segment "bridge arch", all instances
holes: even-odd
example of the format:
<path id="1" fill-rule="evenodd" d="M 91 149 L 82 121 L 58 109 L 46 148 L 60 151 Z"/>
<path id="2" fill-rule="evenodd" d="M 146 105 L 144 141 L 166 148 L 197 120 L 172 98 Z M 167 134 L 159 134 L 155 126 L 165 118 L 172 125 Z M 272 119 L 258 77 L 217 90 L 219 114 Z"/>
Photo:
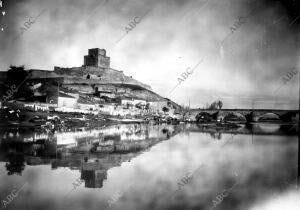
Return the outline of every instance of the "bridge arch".
<path id="1" fill-rule="evenodd" d="M 257 116 L 257 120 L 258 122 L 265 121 L 270 121 L 279 120 L 277 121 L 281 120 L 280 116 L 278 114 L 270 112 L 266 113 L 265 113 L 259 116 Z"/>
<path id="2" fill-rule="evenodd" d="M 224 118 L 225 121 L 242 121 L 246 122 L 247 120 L 246 118 L 242 113 L 238 112 L 231 112 L 227 114 L 226 114 Z"/>
<path id="3" fill-rule="evenodd" d="M 212 114 L 211 114 L 207 112 L 200 112 L 195 116 L 196 122 L 210 122 L 214 119 L 213 118 Z"/>

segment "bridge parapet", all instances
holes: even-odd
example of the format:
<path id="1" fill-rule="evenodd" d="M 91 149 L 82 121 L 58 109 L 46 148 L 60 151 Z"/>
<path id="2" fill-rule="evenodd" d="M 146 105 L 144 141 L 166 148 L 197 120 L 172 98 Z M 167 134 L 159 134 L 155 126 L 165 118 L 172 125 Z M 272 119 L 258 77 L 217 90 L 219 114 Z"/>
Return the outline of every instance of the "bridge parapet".
<path id="1" fill-rule="evenodd" d="M 223 120 L 228 116 L 233 115 L 238 116 L 244 118 L 248 122 L 257 122 L 262 118 L 266 117 L 271 117 L 275 119 L 281 120 L 285 122 L 299 120 L 299 114 L 298 110 L 271 110 L 267 109 L 263 110 L 241 109 L 232 109 L 210 110 L 205 110 L 197 109 L 199 110 L 193 109 L 195 110 L 190 110 L 190 118 L 195 121 L 197 120 L 197 116 L 205 116 L 209 115 L 213 117 L 215 121 L 216 120 Z"/>

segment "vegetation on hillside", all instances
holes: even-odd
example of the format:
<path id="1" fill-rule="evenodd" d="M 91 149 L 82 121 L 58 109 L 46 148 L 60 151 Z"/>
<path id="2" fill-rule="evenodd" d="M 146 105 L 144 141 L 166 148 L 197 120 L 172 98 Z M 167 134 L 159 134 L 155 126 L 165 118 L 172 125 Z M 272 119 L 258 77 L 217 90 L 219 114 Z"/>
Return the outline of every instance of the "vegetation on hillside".
<path id="1" fill-rule="evenodd" d="M 4 86 L 1 93 L 2 97 L 1 100 L 5 101 L 13 99 L 22 98 L 29 98 L 33 96 L 33 92 L 31 87 L 27 80 L 29 79 L 31 75 L 26 71 L 24 66 L 13 66 L 11 65 L 7 72 L 7 77 L 4 83 Z"/>

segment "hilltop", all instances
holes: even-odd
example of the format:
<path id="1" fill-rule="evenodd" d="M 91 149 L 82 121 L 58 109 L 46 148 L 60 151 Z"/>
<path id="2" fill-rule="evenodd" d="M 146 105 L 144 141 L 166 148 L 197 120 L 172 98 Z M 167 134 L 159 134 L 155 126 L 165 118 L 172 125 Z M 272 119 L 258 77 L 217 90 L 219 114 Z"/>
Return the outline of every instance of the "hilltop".
<path id="1" fill-rule="evenodd" d="M 138 81 L 130 76 L 125 75 L 123 71 L 117 70 L 110 67 L 110 57 L 107 57 L 105 49 L 94 48 L 88 50 L 88 55 L 84 56 L 84 61 L 82 66 L 78 67 L 65 68 L 55 66 L 53 70 L 31 69 L 22 72 L 22 67 L 12 67 L 8 72 L 1 72 L 0 77 L 0 82 L 6 92 L 2 93 L 5 97 L 4 103 L 12 99 L 24 103 L 24 107 L 32 107 L 35 111 L 39 110 L 48 111 L 52 110 L 66 112 L 91 112 L 101 114 L 105 114 L 123 116 L 134 116 L 150 114 L 173 114 L 181 107 L 168 99 L 161 96 L 153 91 L 151 86 Z M 9 88 L 13 84 L 16 86 L 20 86 L 16 93 L 6 96 Z M 15 76 L 18 78 L 16 81 Z"/>

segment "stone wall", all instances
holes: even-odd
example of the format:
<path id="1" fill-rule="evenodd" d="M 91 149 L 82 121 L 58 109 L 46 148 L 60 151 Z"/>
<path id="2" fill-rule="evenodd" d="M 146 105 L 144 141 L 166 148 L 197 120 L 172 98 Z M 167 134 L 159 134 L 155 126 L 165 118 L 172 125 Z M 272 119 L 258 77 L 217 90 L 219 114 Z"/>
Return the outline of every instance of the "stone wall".
<path id="1" fill-rule="evenodd" d="M 136 80 L 131 77 L 124 75 L 123 71 L 119 71 L 111 68 L 107 69 L 103 68 L 87 66 L 88 67 L 80 67 L 66 68 L 54 67 L 54 72 L 58 75 L 64 75 L 68 80 L 64 81 L 68 84 L 73 83 L 71 82 L 77 83 L 98 84 L 112 83 L 115 84 L 127 84 L 140 86 L 149 90 L 153 89 L 148 85 L 142 83 Z"/>

